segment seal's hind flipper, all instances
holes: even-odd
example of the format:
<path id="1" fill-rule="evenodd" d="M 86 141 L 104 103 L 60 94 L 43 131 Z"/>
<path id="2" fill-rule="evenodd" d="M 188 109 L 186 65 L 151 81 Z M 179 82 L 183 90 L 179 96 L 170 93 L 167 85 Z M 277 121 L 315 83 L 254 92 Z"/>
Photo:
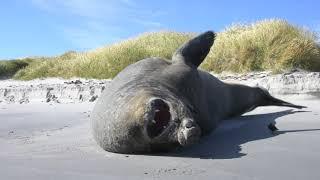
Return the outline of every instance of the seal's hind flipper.
<path id="1" fill-rule="evenodd" d="M 263 99 L 262 103 L 259 105 L 266 106 L 282 106 L 296 108 L 298 109 L 307 108 L 306 106 L 302 106 L 293 104 L 282 100 L 274 97 L 270 95 L 271 94 L 267 91 L 268 90 L 262 87 L 258 87 L 258 88 L 262 94 L 264 98 Z"/>
<path id="2" fill-rule="evenodd" d="M 280 99 L 275 98 L 271 96 L 270 95 L 269 104 L 267 105 L 282 106 L 296 108 L 298 109 L 307 108 L 306 106 L 297 105 L 284 101 Z"/>
<path id="3" fill-rule="evenodd" d="M 199 35 L 187 42 L 177 49 L 175 53 L 173 54 L 172 61 L 175 62 L 181 62 L 181 61 L 190 66 L 194 67 L 198 67 L 202 62 L 205 58 L 209 52 L 211 47 L 213 44 L 215 37 L 215 33 L 211 31 L 206 32 Z"/>

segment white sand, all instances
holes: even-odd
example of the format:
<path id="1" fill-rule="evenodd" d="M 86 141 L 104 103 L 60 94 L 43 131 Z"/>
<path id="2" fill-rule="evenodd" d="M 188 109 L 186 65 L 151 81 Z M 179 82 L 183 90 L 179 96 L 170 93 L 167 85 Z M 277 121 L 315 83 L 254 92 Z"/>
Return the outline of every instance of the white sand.
<path id="1" fill-rule="evenodd" d="M 319 95 L 320 89 L 320 72 L 310 72 L 298 71 L 296 72 L 286 73 L 274 75 L 269 72 L 255 72 L 244 74 L 233 74 L 227 73 L 219 74 L 215 75 L 220 79 L 227 82 L 245 84 L 251 86 L 260 86 L 265 88 L 272 94 L 286 94 L 290 95 L 295 94 L 315 94 Z"/>
<path id="2" fill-rule="evenodd" d="M 31 102 L 69 103 L 79 103 L 92 101 L 94 102 L 100 95 L 104 88 L 110 85 L 111 80 L 80 79 L 76 78 L 70 80 L 54 78 L 50 78 L 46 79 L 38 79 L 30 81 L 0 80 L 0 103 L 19 103 L 23 104 Z M 259 73 L 239 74 L 223 74 L 215 75 L 227 82 L 239 83 L 254 86 L 261 86 L 269 90 L 272 95 L 312 94 L 320 96 L 320 72 L 297 72 L 275 75 L 268 72 L 257 72 Z"/>
<path id="3" fill-rule="evenodd" d="M 195 179 L 244 179 L 248 180 L 255 179 L 264 180 L 277 179 L 288 180 L 301 179 L 316 180 L 320 179 L 319 169 L 320 165 L 320 99 L 300 97 L 296 99 L 288 98 L 291 102 L 310 107 L 301 112 L 289 108 L 277 107 L 267 107 L 259 108 L 250 113 L 231 121 L 226 121 L 211 135 L 202 139 L 201 143 L 180 152 L 172 153 L 159 156 L 141 155 L 125 155 L 106 152 L 100 149 L 93 140 L 90 131 L 90 124 L 88 115 L 93 107 L 94 103 L 58 104 L 32 102 L 28 104 L 8 103 L 0 103 L 0 176 L 0 180 L 32 179 L 36 180 L 45 179 L 71 180 L 90 179 Z M 266 126 L 273 121 L 277 121 L 278 133 L 272 134 Z"/>
<path id="4" fill-rule="evenodd" d="M 37 79 L 29 81 L 21 81 L 9 79 L 10 80 L 0 80 L 0 103 L 15 103 L 26 104 L 30 102 L 39 102 L 62 103 L 78 103 L 91 101 L 95 101 L 104 89 L 104 88 L 110 84 L 111 80 L 106 80 L 84 79 L 78 78 L 70 79 L 49 78 L 45 79 Z"/>
<path id="5" fill-rule="evenodd" d="M 76 79 L 68 80 L 52 78 L 29 81 L 0 80 L 0 180 L 32 179 L 36 180 L 49 179 L 67 180 L 94 179 L 194 179 L 244 179 L 248 180 L 253 179 L 265 180 L 276 179 L 289 180 L 300 179 L 316 180 L 320 179 L 319 169 L 320 165 L 320 98 L 320 73 L 297 72 L 279 75 L 272 75 L 266 72 L 243 75 L 218 75 L 224 81 L 263 86 L 274 95 L 296 104 L 308 106 L 303 112 L 282 107 L 261 107 L 243 116 L 230 121 L 224 121 L 217 130 L 201 140 L 200 144 L 170 154 L 152 155 L 127 155 L 105 152 L 97 146 L 91 136 L 89 116 L 97 98 L 106 86 L 110 85 L 110 80 L 94 80 Z M 273 135 L 266 126 L 273 121 L 277 122 L 278 132 Z"/>

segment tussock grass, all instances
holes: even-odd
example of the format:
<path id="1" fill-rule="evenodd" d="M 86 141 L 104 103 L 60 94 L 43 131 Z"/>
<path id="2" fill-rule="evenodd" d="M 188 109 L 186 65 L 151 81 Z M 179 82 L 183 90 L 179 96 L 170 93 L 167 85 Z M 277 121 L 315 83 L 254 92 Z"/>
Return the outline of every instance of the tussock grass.
<path id="1" fill-rule="evenodd" d="M 314 71 L 320 71 L 320 50 L 319 46 L 316 42 L 317 38 L 316 34 L 300 27 L 289 24 L 287 21 L 276 19 L 258 21 L 253 24 L 236 24 L 229 27 L 223 32 L 219 33 L 207 59 L 203 64 L 202 67 L 210 71 L 220 72 L 224 71 L 241 72 L 268 70 L 275 72 L 279 72 L 290 69 L 297 68 Z"/>
<path id="2" fill-rule="evenodd" d="M 251 24 L 236 24 L 229 27 L 217 34 L 216 40 L 210 52 L 205 61 L 201 66 L 205 70 L 219 72 L 225 71 L 242 72 L 268 70 L 275 72 L 279 72 L 294 68 L 298 68 L 315 71 L 320 71 L 320 46 L 316 43 L 317 38 L 315 33 L 289 23 L 283 20 L 275 19 L 261 21 Z M 106 78 L 111 78 L 127 66 L 139 60 L 150 57 L 160 57 L 170 59 L 173 53 L 181 44 L 195 36 L 195 33 L 182 33 L 163 31 L 162 32 L 148 33 L 142 34 L 135 38 L 130 39 L 111 45 L 86 52 L 78 52 L 70 51 L 59 56 L 48 58 L 42 58 L 23 65 L 18 65 L 13 68 L 7 64 L 5 70 L 0 69 L 0 73 L 11 74 L 15 74 L 13 78 L 27 80 L 36 78 L 51 77 L 63 77 L 65 78 L 78 77 L 103 79 Z"/>
<path id="3" fill-rule="evenodd" d="M 6 60 L 0 61 L 0 78 L 3 79 L 10 78 L 16 74 L 16 72 L 26 67 L 31 63 L 35 62 L 35 60 L 30 58 L 24 58 L 26 59 L 14 60 Z"/>
<path id="4" fill-rule="evenodd" d="M 174 51 L 184 42 L 191 38 L 191 33 L 181 33 L 162 31 L 164 32 L 150 33 L 143 34 L 135 38 L 91 51 L 82 53 L 68 52 L 62 55 L 39 63 L 31 64 L 26 68 L 19 71 L 14 78 L 27 80 L 42 77 L 61 77 L 68 78 L 73 77 L 96 78 L 101 79 L 114 77 L 119 72 L 127 66 L 139 60 L 150 57 L 160 57 L 170 59 Z"/>

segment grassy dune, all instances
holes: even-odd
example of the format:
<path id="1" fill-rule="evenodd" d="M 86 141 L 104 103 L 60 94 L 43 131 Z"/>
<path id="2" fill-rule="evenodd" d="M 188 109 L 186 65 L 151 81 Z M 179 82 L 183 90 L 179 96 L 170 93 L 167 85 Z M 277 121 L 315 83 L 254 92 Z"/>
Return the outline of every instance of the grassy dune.
<path id="1" fill-rule="evenodd" d="M 253 24 L 238 24 L 230 26 L 218 34 L 215 42 L 207 58 L 201 67 L 206 70 L 218 72 L 224 71 L 241 72 L 269 70 L 276 72 L 280 72 L 287 69 L 298 68 L 315 71 L 320 71 L 320 47 L 316 42 L 317 38 L 315 33 L 290 24 L 282 20 L 273 19 L 260 21 Z M 170 59 L 172 54 L 181 44 L 194 36 L 194 33 L 162 32 L 157 32 L 153 33 L 146 33 L 134 38 L 94 50 L 86 52 L 77 52 L 69 51 L 62 55 L 55 57 L 32 60 L 27 61 L 26 64 L 12 66 L 11 62 L 5 61 L 0 63 L 0 76 L 4 74 L 14 74 L 14 78 L 26 80 L 44 77 L 61 77 L 68 78 L 73 77 L 96 78 L 100 79 L 113 77 L 126 66 L 144 58 L 151 57 L 159 57 Z M 27 60 L 16 60 L 19 61 L 25 62 Z"/>
<path id="2" fill-rule="evenodd" d="M 131 39 L 112 45 L 87 52 L 80 53 L 72 52 L 68 52 L 62 55 L 38 63 L 34 63 L 19 71 L 15 74 L 14 78 L 19 79 L 27 80 L 42 77 L 61 77 L 68 78 L 73 77 L 96 78 L 100 79 L 113 77 L 124 68 L 128 65 L 145 58 L 150 57 L 157 57 L 170 58 L 175 49 L 179 47 L 184 42 L 191 38 L 191 34 L 170 32 L 159 32 L 157 33 L 149 33 L 143 34 L 135 38 Z"/>
<path id="3" fill-rule="evenodd" d="M 219 33 L 208 58 L 202 66 L 206 70 L 218 72 L 225 71 L 242 72 L 268 70 L 272 70 L 274 72 L 278 72 L 289 69 L 298 68 L 314 71 L 320 71 L 320 49 L 319 44 L 316 43 L 317 37 L 314 32 L 292 25 L 285 21 L 273 19 L 274 20 L 265 20 L 252 24 L 245 25 L 239 24 L 231 26 L 224 31 Z"/>
<path id="4" fill-rule="evenodd" d="M 10 78 L 15 75 L 18 71 L 28 66 L 32 63 L 36 61 L 35 59 L 29 58 L 24 58 L 26 59 L 12 60 L 6 60 L 0 61 L 0 78 Z"/>

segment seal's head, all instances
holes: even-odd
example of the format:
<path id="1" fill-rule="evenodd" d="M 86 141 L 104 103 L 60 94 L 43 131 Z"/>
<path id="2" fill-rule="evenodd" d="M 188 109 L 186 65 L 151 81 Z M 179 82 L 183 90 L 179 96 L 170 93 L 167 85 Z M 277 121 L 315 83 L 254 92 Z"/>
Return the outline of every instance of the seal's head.
<path id="1" fill-rule="evenodd" d="M 158 94 L 150 88 L 147 92 L 143 87 L 142 89 L 122 99 L 117 98 L 110 108 L 104 108 L 104 110 L 95 110 L 96 112 L 92 114 L 93 122 L 92 124 L 94 137 L 100 146 L 107 151 L 119 153 L 137 153 L 160 152 L 171 150 L 180 146 L 186 146 L 194 144 L 200 139 L 201 131 L 191 110 L 192 105 L 190 104 L 182 98 L 177 98 L 173 93 L 160 91 Z"/>
<path id="2" fill-rule="evenodd" d="M 171 62 L 161 59 L 145 59 L 131 65 L 118 74 L 110 86 L 99 99 L 92 113 L 92 125 L 94 138 L 102 148 L 108 151 L 119 153 L 140 153 L 166 151 L 171 150 L 180 146 L 189 146 L 199 141 L 201 134 L 201 130 L 198 124 L 201 115 L 196 108 L 200 100 L 198 96 L 201 85 L 197 69 L 208 53 L 213 43 L 215 36 L 213 32 L 208 31 L 192 39 L 184 44 L 174 53 Z"/>

